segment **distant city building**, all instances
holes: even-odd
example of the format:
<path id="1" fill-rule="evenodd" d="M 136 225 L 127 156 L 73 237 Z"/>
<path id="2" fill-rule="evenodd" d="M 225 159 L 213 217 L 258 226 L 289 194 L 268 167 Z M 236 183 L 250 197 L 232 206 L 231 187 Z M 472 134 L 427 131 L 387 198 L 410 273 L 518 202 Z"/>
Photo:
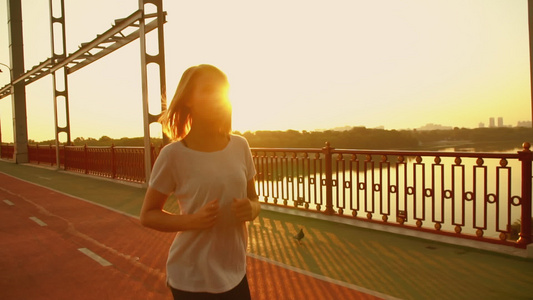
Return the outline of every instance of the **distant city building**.
<path id="1" fill-rule="evenodd" d="M 503 122 L 503 118 L 502 117 L 498 117 L 498 127 L 504 127 Z"/>
<path id="2" fill-rule="evenodd" d="M 478 126 L 480 128 L 484 128 L 485 126 L 486 125 L 482 122 L 480 122 Z"/>
<path id="3" fill-rule="evenodd" d="M 356 126 L 350 126 L 346 125 L 348 126 L 336 127 L 329 130 L 336 131 L 338 131 L 343 132 L 341 131 L 346 131 L 350 130 Z"/>
<path id="4" fill-rule="evenodd" d="M 489 117 L 489 127 L 491 128 L 495 127 L 495 120 L 492 116 L 490 119 Z"/>
<path id="5" fill-rule="evenodd" d="M 417 129 L 420 130 L 450 130 L 454 128 L 451 126 L 444 126 L 439 124 L 435 124 L 429 123 Z"/>
<path id="6" fill-rule="evenodd" d="M 518 121 L 517 123 L 517 127 L 522 127 L 531 128 L 532 126 L 532 122 L 530 121 Z"/>

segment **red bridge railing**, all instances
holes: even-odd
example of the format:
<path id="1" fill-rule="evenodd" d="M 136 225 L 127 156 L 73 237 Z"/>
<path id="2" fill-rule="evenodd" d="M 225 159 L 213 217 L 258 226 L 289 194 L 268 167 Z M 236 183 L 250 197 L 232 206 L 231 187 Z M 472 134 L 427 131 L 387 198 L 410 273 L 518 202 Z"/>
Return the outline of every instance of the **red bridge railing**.
<path id="1" fill-rule="evenodd" d="M 524 143 L 524 149 L 516 153 L 430 152 L 333 149 L 328 144 L 322 149 L 253 148 L 252 151 L 257 170 L 257 191 L 265 203 L 276 206 L 293 207 L 300 210 L 322 213 L 427 232 L 525 248 L 531 241 L 531 195 L 532 181 L 531 168 L 532 156 L 529 143 Z M 520 233 L 514 238 L 514 231 Z"/>
<path id="2" fill-rule="evenodd" d="M 3 159 L 13 159 L 14 151 L 14 145 L 6 144 L 1 144 L 0 142 L 0 158 Z"/>
<path id="3" fill-rule="evenodd" d="M 257 171 L 257 190 L 262 202 L 268 205 L 286 207 L 314 213 L 320 213 L 432 233 L 458 237 L 524 248 L 532 241 L 531 232 L 532 214 L 531 204 L 532 194 L 532 154 L 529 143 L 524 143 L 522 150 L 515 153 L 446 152 L 428 151 L 394 151 L 335 149 L 326 144 L 325 148 L 251 148 Z M 70 171 L 138 183 L 144 183 L 144 147 L 114 147 L 60 146 L 60 167 Z M 52 165 L 57 164 L 55 146 L 28 146 L 30 163 Z M 5 159 L 13 159 L 13 145 L 2 144 L 1 157 Z M 151 147 L 152 162 L 156 158 L 161 148 Z"/>
<path id="4" fill-rule="evenodd" d="M 145 183 L 144 157 L 144 147 L 121 147 L 115 146 L 99 147 L 77 146 L 59 146 L 60 168 L 74 172 L 103 177 L 137 183 Z M 56 151 L 55 146 L 29 145 L 28 148 L 29 159 L 30 163 L 40 164 L 56 166 Z M 152 161 L 154 161 L 161 148 L 152 146 L 151 149 Z"/>

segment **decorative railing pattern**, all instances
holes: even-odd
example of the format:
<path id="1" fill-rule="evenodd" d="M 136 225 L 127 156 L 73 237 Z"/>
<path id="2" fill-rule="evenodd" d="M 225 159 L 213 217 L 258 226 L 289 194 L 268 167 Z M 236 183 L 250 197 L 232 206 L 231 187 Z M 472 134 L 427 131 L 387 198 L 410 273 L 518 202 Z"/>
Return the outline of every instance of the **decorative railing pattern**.
<path id="1" fill-rule="evenodd" d="M 531 242 L 531 153 L 527 142 L 522 152 L 514 153 L 428 152 L 333 149 L 328 144 L 321 149 L 254 148 L 252 152 L 257 170 L 257 183 L 258 193 L 266 204 L 288 207 L 395 226 L 439 234 L 455 236 L 488 242 L 523 247 Z M 510 240 L 512 226 L 516 223 L 521 227 L 519 241 Z"/>
<path id="2" fill-rule="evenodd" d="M 525 248 L 531 242 L 532 154 L 529 143 L 524 143 L 523 149 L 514 153 L 447 152 L 427 151 L 395 151 L 336 149 L 327 144 L 324 148 L 251 148 L 257 172 L 256 186 L 262 202 L 268 205 L 281 206 L 316 213 L 321 213 L 409 229 Z M 138 183 L 144 183 L 144 147 L 114 147 L 59 146 L 60 167 L 70 171 Z M 56 165 L 56 147 L 33 145 L 28 147 L 30 163 Z M 13 146 L 2 144 L 1 158 L 12 159 L 14 151 Z M 162 148 L 151 147 L 152 163 Z M 512 237 L 512 229 L 518 224 L 520 233 L 518 239 Z"/>

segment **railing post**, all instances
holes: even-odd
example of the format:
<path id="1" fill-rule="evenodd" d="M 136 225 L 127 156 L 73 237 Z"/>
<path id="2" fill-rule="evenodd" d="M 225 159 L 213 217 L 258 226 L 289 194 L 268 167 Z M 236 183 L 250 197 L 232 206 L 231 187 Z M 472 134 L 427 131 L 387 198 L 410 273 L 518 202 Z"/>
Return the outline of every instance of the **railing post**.
<path id="1" fill-rule="evenodd" d="M 155 156 L 155 147 L 153 143 L 151 143 L 150 146 L 150 155 L 151 167 L 153 167 L 153 164 L 155 160 L 154 158 Z"/>
<path id="2" fill-rule="evenodd" d="M 53 154 L 54 154 L 52 151 L 52 144 L 49 144 L 48 159 L 50 163 L 51 166 L 53 166 L 54 162 Z"/>
<path id="3" fill-rule="evenodd" d="M 39 144 L 36 143 L 35 146 L 35 151 L 32 152 L 34 153 L 30 153 L 30 145 L 28 145 L 28 153 L 29 161 L 31 164 L 32 160 L 33 160 L 37 162 L 37 165 L 39 165 L 41 159 L 39 149 Z"/>
<path id="4" fill-rule="evenodd" d="M 89 166 L 88 155 L 87 144 L 85 144 L 84 147 L 83 159 L 85 170 L 84 170 L 86 175 L 87 174 L 90 172 L 88 170 Z"/>
<path id="5" fill-rule="evenodd" d="M 116 177 L 116 164 L 115 153 L 115 149 L 114 142 L 111 146 L 111 161 L 112 171 L 111 169 L 112 174 L 111 175 L 114 180 Z"/>
<path id="6" fill-rule="evenodd" d="M 530 143 L 525 142 L 522 146 L 523 146 L 523 151 L 518 152 L 519 156 L 522 166 L 522 176 L 521 221 L 521 228 L 518 241 L 517 242 L 519 245 L 525 247 L 532 242 L 531 238 L 532 200 L 532 163 L 533 159 L 532 153 L 530 150 Z"/>
<path id="7" fill-rule="evenodd" d="M 330 147 L 329 142 L 325 142 L 325 147 L 322 148 L 324 154 L 325 162 L 325 174 L 326 196 L 326 205 L 325 214 L 331 215 L 335 213 L 335 211 L 333 208 L 333 195 L 332 164 L 332 155 L 331 151 L 335 148 Z"/>
<path id="8" fill-rule="evenodd" d="M 68 157 L 68 145 L 66 144 L 64 145 L 63 146 L 63 152 L 62 150 L 63 155 L 60 155 L 59 158 L 59 164 L 58 169 L 60 168 L 61 162 L 62 160 L 63 162 L 63 169 L 66 170 L 67 163 Z M 61 147 L 59 153 L 61 154 Z"/>

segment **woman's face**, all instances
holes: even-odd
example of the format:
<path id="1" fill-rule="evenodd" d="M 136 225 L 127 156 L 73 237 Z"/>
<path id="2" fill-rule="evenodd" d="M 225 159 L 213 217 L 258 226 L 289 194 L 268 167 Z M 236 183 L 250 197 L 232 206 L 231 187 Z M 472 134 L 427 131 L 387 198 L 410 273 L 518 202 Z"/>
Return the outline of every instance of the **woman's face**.
<path id="1" fill-rule="evenodd" d="M 197 79 L 192 93 L 191 102 L 191 113 L 193 118 L 193 122 L 199 121 L 204 123 L 206 122 L 210 124 L 218 124 L 224 120 L 231 111 L 231 107 L 228 95 L 229 86 L 226 80 L 219 75 L 206 73 L 208 74 L 201 74 Z"/>

